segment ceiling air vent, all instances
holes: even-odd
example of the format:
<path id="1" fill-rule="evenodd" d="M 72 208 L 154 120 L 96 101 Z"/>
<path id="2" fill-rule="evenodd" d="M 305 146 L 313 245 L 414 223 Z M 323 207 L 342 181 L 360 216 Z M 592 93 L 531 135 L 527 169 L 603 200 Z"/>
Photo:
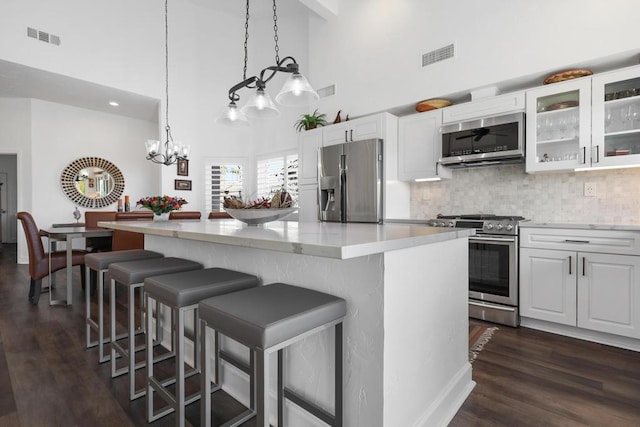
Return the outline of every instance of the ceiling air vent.
<path id="1" fill-rule="evenodd" d="M 454 57 L 455 53 L 455 47 L 453 43 L 446 46 L 426 53 L 422 55 L 422 67 L 423 67 Z"/>
<path id="2" fill-rule="evenodd" d="M 334 84 L 318 89 L 317 92 L 320 98 L 324 98 L 335 94 L 336 90 L 335 84 Z"/>
<path id="3" fill-rule="evenodd" d="M 59 36 L 55 35 L 42 31 L 36 29 L 31 27 L 27 27 L 27 36 L 41 41 L 46 43 L 53 44 L 59 46 L 61 42 Z"/>

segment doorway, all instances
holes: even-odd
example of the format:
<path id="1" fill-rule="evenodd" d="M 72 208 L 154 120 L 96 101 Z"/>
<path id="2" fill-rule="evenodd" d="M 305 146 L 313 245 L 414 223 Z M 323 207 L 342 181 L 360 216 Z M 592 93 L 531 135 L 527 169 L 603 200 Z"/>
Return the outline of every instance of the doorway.
<path id="1" fill-rule="evenodd" d="M 14 154 L 2 154 L 0 157 L 0 243 L 16 243 L 17 239 L 17 224 L 16 220 L 17 206 L 17 156 Z"/>

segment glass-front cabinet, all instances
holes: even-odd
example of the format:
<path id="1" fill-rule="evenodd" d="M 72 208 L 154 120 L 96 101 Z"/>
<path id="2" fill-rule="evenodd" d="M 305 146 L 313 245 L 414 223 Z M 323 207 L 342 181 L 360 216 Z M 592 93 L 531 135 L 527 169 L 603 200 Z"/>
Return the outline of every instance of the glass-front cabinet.
<path id="1" fill-rule="evenodd" d="M 590 169 L 617 167 L 640 166 L 640 65 L 545 86 L 527 91 L 526 108 L 527 118 L 526 172 L 535 172 Z"/>
<path id="2" fill-rule="evenodd" d="M 591 81 L 588 77 L 564 82 L 556 83 L 527 91 L 526 108 L 526 172 L 537 172 L 567 170 L 590 166 L 591 153 Z"/>
<path id="3" fill-rule="evenodd" d="M 620 70 L 592 76 L 592 140 L 593 150 L 592 167 L 627 166 L 640 165 L 640 65 Z"/>

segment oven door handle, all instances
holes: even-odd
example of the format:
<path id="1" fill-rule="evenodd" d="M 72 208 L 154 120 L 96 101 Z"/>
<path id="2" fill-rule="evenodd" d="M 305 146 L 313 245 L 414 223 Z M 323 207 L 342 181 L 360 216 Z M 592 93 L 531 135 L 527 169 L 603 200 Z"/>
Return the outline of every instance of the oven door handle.
<path id="1" fill-rule="evenodd" d="M 500 242 L 504 242 L 508 243 L 512 242 L 515 243 L 517 238 L 513 237 L 504 237 L 506 238 L 498 237 L 486 237 L 482 236 L 482 237 L 475 235 L 477 236 L 471 236 L 469 237 L 469 241 L 485 241 Z"/>
<path id="2" fill-rule="evenodd" d="M 488 307 L 499 310 L 512 312 L 516 309 L 513 307 L 504 307 L 494 304 L 484 304 L 480 302 L 475 302 L 470 300 L 468 305 L 471 305 L 479 307 L 484 307 L 484 308 Z"/>

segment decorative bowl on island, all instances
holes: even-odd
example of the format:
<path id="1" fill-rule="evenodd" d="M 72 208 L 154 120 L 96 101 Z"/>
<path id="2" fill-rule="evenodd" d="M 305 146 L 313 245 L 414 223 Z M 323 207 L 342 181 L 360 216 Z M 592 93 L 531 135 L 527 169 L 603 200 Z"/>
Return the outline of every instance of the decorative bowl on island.
<path id="1" fill-rule="evenodd" d="M 290 208 L 274 208 L 252 209 L 234 209 L 226 208 L 225 211 L 234 218 L 249 225 L 258 225 L 278 220 L 294 212 L 299 208 L 295 207 L 292 207 Z"/>

